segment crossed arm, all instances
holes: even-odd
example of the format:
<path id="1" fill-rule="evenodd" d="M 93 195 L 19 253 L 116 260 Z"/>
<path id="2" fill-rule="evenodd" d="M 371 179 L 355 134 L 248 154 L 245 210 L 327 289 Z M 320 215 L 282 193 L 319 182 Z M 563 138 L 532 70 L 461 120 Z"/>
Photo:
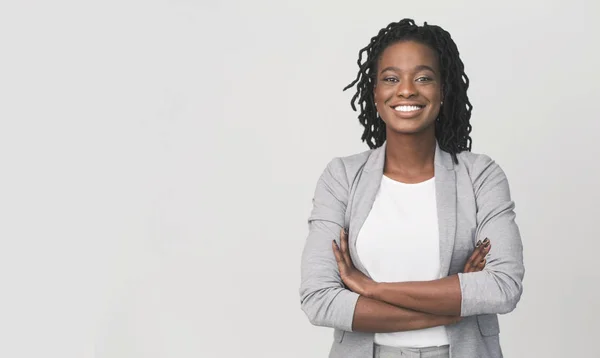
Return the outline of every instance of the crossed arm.
<path id="1" fill-rule="evenodd" d="M 342 281 L 351 290 L 360 295 L 354 313 L 352 329 L 358 331 L 381 332 L 390 332 L 419 329 L 455 323 L 460 320 L 461 302 L 461 296 L 460 283 L 456 275 L 432 281 L 387 283 L 377 283 L 356 269 L 349 254 L 347 235 L 343 229 L 340 234 L 341 249 L 334 240 L 332 246 Z M 485 266 L 486 261 L 485 257 L 492 247 L 487 238 L 483 243 L 479 242 L 464 267 L 463 272 L 477 272 L 482 270 Z"/>

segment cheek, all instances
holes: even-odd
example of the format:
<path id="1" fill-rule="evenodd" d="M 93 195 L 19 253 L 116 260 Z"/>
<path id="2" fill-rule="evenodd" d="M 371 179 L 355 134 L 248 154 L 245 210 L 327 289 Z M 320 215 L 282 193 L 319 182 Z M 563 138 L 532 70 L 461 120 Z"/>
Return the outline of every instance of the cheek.
<path id="1" fill-rule="evenodd" d="M 378 87 L 374 87 L 373 92 L 374 98 L 377 103 L 380 98 L 380 88 Z"/>
<path id="2" fill-rule="evenodd" d="M 389 88 L 385 88 L 379 87 L 374 89 L 374 96 L 375 102 L 379 105 L 383 105 L 390 97 L 390 92 Z"/>
<path id="3" fill-rule="evenodd" d="M 434 86 L 436 87 L 432 89 L 432 94 L 433 98 L 434 98 L 439 102 L 443 101 L 442 100 L 442 91 L 441 87 L 437 86 Z"/>
<path id="4" fill-rule="evenodd" d="M 433 89 L 433 88 L 429 90 L 428 89 L 427 93 L 423 93 L 424 97 L 425 95 L 430 104 L 430 107 L 431 115 L 435 114 L 436 117 L 441 108 L 441 94 L 438 89 Z"/>

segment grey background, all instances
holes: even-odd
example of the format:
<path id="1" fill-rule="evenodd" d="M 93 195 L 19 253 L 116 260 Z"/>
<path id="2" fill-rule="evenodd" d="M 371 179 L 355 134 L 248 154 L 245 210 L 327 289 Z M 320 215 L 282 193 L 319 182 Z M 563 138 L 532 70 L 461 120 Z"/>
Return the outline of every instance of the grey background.
<path id="1" fill-rule="evenodd" d="M 368 149 L 360 142 L 361 128 L 348 103 L 352 94 L 340 90 L 355 77 L 357 53 L 382 26 L 405 17 L 441 25 L 451 33 L 458 44 L 471 84 L 473 151 L 490 155 L 503 167 L 509 178 L 525 247 L 525 293 L 515 313 L 501 317 L 501 341 L 506 357 L 599 356 L 600 277 L 596 260 L 599 244 L 598 93 L 600 55 L 598 46 L 600 5 L 593 1 L 301 1 L 3 1 L 0 14 L 0 357 L 326 357 L 332 337 L 331 330 L 312 327 L 299 308 L 299 263 L 316 180 L 330 158 Z"/>

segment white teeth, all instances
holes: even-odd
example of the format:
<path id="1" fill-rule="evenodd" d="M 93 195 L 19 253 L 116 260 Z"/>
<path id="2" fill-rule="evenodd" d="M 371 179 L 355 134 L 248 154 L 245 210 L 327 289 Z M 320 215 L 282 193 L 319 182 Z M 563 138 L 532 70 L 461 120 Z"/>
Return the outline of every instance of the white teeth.
<path id="1" fill-rule="evenodd" d="M 417 106 L 398 106 L 394 108 L 397 111 L 406 112 L 415 111 L 421 109 L 421 107 Z"/>

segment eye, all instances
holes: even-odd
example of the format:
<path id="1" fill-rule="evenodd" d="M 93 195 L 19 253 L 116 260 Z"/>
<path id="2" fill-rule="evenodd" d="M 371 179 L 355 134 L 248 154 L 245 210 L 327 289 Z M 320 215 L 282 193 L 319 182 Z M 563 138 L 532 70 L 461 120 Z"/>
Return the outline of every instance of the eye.
<path id="1" fill-rule="evenodd" d="M 385 82 L 389 82 L 394 83 L 399 81 L 394 77 L 386 77 L 382 80 Z"/>
<path id="2" fill-rule="evenodd" d="M 434 80 L 430 77 L 426 76 L 421 76 L 416 79 L 417 82 L 428 82 Z"/>

